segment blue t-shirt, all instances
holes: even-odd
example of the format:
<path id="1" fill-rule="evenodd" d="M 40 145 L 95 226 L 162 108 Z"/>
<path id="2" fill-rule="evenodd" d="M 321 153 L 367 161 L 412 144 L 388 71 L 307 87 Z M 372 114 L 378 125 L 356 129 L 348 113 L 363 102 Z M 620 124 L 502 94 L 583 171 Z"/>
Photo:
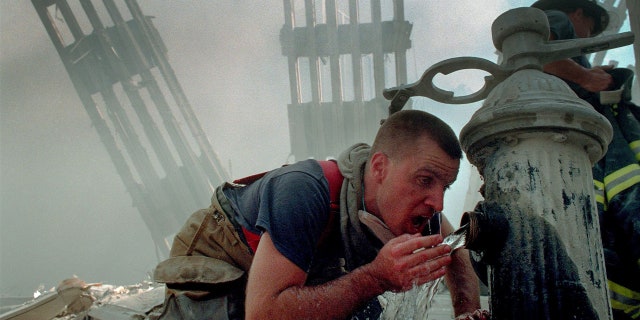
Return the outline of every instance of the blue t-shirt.
<path id="1" fill-rule="evenodd" d="M 250 232 L 258 234 L 265 232 L 269 234 L 279 252 L 303 270 L 308 272 L 313 262 L 313 258 L 319 239 L 327 224 L 330 214 L 330 200 L 328 183 L 318 162 L 310 159 L 302 161 L 273 170 L 258 180 L 245 187 L 239 188 L 226 188 L 224 193 L 231 203 L 235 220 Z"/>
<path id="2" fill-rule="evenodd" d="M 341 252 L 341 244 L 332 243 L 326 248 L 329 252 L 315 252 L 321 235 L 326 229 L 330 215 L 330 199 L 328 182 L 320 165 L 314 160 L 307 160 L 273 170 L 258 180 L 245 187 L 224 189 L 225 195 L 229 200 L 234 211 L 234 218 L 243 227 L 253 233 L 268 232 L 279 252 L 307 273 L 312 271 L 308 280 L 313 281 L 317 279 L 322 280 L 318 284 L 342 275 L 342 271 L 336 269 L 335 259 Z M 375 297 L 352 315 L 351 319 L 378 319 L 383 309 Z M 440 228 L 439 213 L 431 221 L 424 234 L 437 234 Z M 322 269 L 328 266 L 328 274 Z"/>

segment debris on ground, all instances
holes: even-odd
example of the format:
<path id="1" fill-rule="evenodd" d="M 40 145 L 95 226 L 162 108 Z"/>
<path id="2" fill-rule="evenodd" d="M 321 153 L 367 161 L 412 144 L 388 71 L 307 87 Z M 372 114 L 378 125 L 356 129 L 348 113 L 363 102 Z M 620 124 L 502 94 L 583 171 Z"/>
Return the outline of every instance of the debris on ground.
<path id="1" fill-rule="evenodd" d="M 7 312 L 0 314 L 0 320 L 63 320 L 72 319 L 95 320 L 156 320 L 164 301 L 165 286 L 162 284 L 146 281 L 137 284 L 125 286 L 119 286 L 97 283 L 87 284 L 76 276 L 62 281 L 56 288 L 46 291 L 37 290 L 34 294 L 34 299 L 12 307 Z"/>

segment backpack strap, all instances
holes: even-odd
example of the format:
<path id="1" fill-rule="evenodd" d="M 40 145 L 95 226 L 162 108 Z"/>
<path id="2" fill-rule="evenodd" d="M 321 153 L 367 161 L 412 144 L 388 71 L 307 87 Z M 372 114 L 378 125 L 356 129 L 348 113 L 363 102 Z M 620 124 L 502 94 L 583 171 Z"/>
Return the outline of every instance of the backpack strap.
<path id="1" fill-rule="evenodd" d="M 335 229 L 336 222 L 340 215 L 340 196 L 342 184 L 344 179 L 335 160 L 318 161 L 318 162 L 322 168 L 324 175 L 328 182 L 330 199 L 330 212 L 326 227 L 324 229 L 318 241 L 318 247 L 328 242 L 328 240 L 336 230 Z"/>
<path id="2" fill-rule="evenodd" d="M 336 160 L 325 160 L 323 161 L 318 161 L 318 162 L 322 168 L 324 175 L 327 180 L 329 185 L 330 201 L 331 212 L 339 212 L 340 199 L 341 185 L 342 187 L 343 177 L 339 170 Z"/>

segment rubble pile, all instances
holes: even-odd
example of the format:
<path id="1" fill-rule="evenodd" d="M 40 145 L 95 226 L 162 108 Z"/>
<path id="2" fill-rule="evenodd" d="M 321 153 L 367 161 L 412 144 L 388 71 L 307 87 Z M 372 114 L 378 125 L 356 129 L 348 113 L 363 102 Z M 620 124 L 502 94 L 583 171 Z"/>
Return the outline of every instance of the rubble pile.
<path id="1" fill-rule="evenodd" d="M 164 299 L 165 285 L 147 281 L 132 285 L 119 286 L 97 283 L 88 284 L 76 277 L 64 280 L 55 288 L 44 292 L 37 291 L 34 295 L 34 299 L 13 307 L 10 311 L 0 314 L 0 320 L 63 320 L 72 319 L 95 320 L 154 320 L 158 318 Z"/>

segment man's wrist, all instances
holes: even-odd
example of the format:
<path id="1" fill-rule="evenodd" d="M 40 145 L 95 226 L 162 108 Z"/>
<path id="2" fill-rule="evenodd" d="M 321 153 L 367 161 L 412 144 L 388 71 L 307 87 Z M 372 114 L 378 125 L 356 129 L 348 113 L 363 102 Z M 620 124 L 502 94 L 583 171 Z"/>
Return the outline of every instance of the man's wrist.
<path id="1" fill-rule="evenodd" d="M 352 281 L 356 281 L 355 286 L 365 288 L 372 294 L 372 298 L 383 293 L 390 290 L 391 286 L 380 279 L 382 278 L 375 275 L 374 268 L 371 264 L 367 264 L 354 270 L 352 273 L 353 277 Z"/>

